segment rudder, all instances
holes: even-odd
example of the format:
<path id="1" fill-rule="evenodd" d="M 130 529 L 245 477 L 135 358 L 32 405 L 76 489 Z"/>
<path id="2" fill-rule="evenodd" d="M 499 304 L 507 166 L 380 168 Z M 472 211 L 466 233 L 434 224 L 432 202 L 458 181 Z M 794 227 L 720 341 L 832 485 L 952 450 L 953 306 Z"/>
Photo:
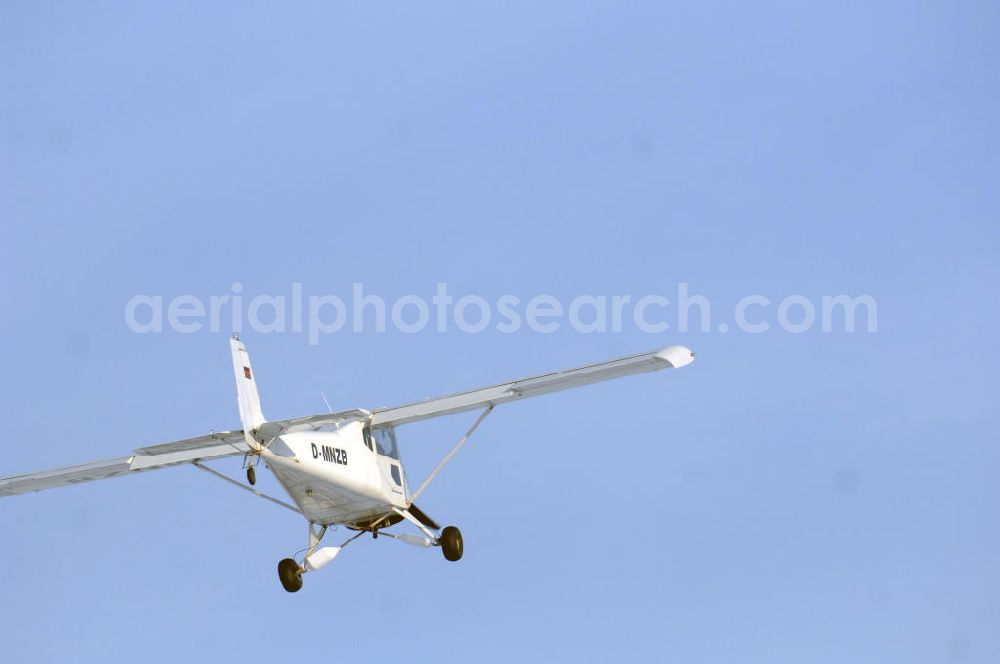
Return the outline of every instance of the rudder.
<path id="1" fill-rule="evenodd" d="M 231 340 L 231 347 L 234 370 L 238 393 L 238 402 L 240 415 L 244 430 L 248 433 L 255 431 L 266 422 L 261 409 L 260 400 L 255 378 L 245 345 L 240 340 L 238 334 L 234 332 Z"/>

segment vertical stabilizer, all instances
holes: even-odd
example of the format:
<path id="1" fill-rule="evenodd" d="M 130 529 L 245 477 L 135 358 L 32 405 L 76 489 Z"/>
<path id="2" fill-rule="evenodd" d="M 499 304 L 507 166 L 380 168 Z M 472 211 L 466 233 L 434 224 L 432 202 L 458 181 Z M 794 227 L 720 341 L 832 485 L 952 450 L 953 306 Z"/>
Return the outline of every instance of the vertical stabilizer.
<path id="1" fill-rule="evenodd" d="M 256 381 L 246 348 L 235 332 L 230 341 L 236 382 L 238 393 L 238 402 L 241 420 L 248 439 L 252 438 L 252 432 L 256 431 L 266 421 L 262 413 Z"/>

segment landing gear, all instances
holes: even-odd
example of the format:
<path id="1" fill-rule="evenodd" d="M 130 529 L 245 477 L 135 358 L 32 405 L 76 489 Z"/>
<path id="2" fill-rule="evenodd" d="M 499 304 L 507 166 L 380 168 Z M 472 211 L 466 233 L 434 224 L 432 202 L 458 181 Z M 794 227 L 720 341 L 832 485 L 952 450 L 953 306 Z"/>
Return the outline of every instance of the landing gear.
<path id="1" fill-rule="evenodd" d="M 343 548 L 364 534 L 367 530 L 360 530 L 337 546 L 319 547 L 320 542 L 327 531 L 328 527 L 324 525 L 317 528 L 315 524 L 310 523 L 309 528 L 310 545 L 305 554 L 300 565 L 294 558 L 283 558 L 278 564 L 278 575 L 284 589 L 288 592 L 293 593 L 299 591 L 303 585 L 303 575 L 307 572 L 311 572 L 319 570 L 335 559 Z"/>
<path id="2" fill-rule="evenodd" d="M 460 530 L 454 526 L 447 526 L 442 531 L 438 541 L 442 549 L 443 554 L 446 560 L 451 561 L 457 561 L 462 558 L 464 545 Z"/>
<path id="3" fill-rule="evenodd" d="M 246 471 L 247 482 L 250 486 L 254 486 L 256 483 L 256 478 L 255 461 L 259 459 L 259 453 L 252 450 L 245 453 L 243 464 Z"/>
<path id="4" fill-rule="evenodd" d="M 421 546 L 440 546 L 447 561 L 457 561 L 462 558 L 464 550 L 463 538 L 459 529 L 454 526 L 448 526 L 441 530 L 439 535 L 435 536 L 431 529 L 438 530 L 437 524 L 425 514 L 411 504 L 410 508 L 405 510 L 396 507 L 392 508 L 395 513 L 409 521 L 425 534 L 427 538 L 421 538 L 408 535 L 389 535 L 405 542 Z"/>
<path id="5" fill-rule="evenodd" d="M 293 558 L 282 559 L 278 564 L 278 573 L 282 586 L 288 592 L 293 593 L 299 591 L 303 585 L 302 573 L 314 569 L 308 565 L 308 559 L 316 550 L 327 530 L 327 526 L 316 527 L 315 524 L 309 523 L 309 547 L 306 553 L 303 565 L 299 565 Z M 252 465 L 248 470 L 248 475 L 253 470 Z"/>
<path id="6" fill-rule="evenodd" d="M 292 593 L 296 592 L 301 589 L 303 585 L 302 574 L 302 569 L 294 559 L 290 558 L 285 558 L 280 561 L 278 565 L 278 572 L 279 578 L 283 587 L 287 592 Z"/>

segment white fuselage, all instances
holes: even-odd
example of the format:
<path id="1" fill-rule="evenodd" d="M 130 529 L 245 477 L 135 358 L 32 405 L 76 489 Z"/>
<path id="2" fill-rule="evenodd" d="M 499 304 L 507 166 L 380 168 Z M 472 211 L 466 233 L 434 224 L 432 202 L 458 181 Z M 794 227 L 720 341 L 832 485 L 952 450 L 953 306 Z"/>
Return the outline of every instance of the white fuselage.
<path id="1" fill-rule="evenodd" d="M 278 436 L 261 455 L 268 466 L 308 520 L 319 525 L 364 523 L 392 512 L 393 507 L 405 507 L 407 492 L 405 477 L 395 443 L 394 432 L 390 429 L 378 430 L 378 441 L 362 420 L 349 420 L 337 426 L 323 427 L 314 431 L 302 431 Z"/>

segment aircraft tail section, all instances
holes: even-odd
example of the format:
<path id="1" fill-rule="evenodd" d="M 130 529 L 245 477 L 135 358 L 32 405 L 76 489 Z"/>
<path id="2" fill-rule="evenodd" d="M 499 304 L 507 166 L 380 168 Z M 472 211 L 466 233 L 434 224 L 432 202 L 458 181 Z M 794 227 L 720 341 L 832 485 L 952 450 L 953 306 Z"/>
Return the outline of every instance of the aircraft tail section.
<path id="1" fill-rule="evenodd" d="M 256 381 L 245 345 L 240 341 L 238 334 L 234 333 L 230 341 L 231 345 L 232 357 L 238 394 L 238 402 L 241 420 L 249 441 L 253 432 L 266 422 L 262 412 Z"/>

